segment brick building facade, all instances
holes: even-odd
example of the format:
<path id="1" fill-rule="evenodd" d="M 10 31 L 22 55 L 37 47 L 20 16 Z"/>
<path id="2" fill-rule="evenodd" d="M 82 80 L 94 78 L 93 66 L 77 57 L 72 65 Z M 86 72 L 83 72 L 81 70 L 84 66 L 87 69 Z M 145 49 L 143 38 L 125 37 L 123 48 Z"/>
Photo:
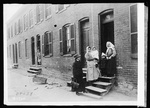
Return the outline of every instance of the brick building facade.
<path id="1" fill-rule="evenodd" d="M 63 73 L 67 73 L 69 78 L 72 75 L 71 71 L 73 60 L 74 62 L 73 54 L 77 53 L 82 55 L 81 56 L 84 64 L 84 55 L 86 46 L 95 46 L 98 50 L 100 54 L 106 50 L 105 45 L 108 40 L 114 43 L 117 53 L 116 59 L 117 67 L 118 78 L 118 82 L 123 83 L 130 84 L 136 88 L 137 86 L 137 37 L 138 33 L 137 28 L 137 12 L 138 4 L 126 3 L 118 4 L 112 3 L 108 4 L 103 3 L 99 4 L 70 4 L 62 5 L 34 4 L 24 5 L 10 20 L 7 24 L 7 40 L 8 62 L 11 65 L 17 63 L 19 67 L 23 67 L 27 68 L 32 65 L 37 65 L 37 57 L 36 53 L 38 49 L 42 53 L 42 58 L 41 67 L 53 68 L 59 70 Z"/>

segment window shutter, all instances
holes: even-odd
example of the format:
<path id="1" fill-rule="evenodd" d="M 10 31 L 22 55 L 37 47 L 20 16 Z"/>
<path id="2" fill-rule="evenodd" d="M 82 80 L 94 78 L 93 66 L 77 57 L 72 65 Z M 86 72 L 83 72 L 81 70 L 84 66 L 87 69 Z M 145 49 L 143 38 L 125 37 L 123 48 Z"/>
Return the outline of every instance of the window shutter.
<path id="1" fill-rule="evenodd" d="M 62 30 L 62 34 L 63 46 L 63 54 L 66 54 L 67 52 L 67 40 L 66 31 L 66 27 L 63 27 Z"/>
<path id="2" fill-rule="evenodd" d="M 53 36 L 51 31 L 49 34 L 49 53 L 51 57 L 53 54 Z"/>
<path id="3" fill-rule="evenodd" d="M 47 17 L 47 5 L 46 3 L 44 8 L 45 14 L 45 20 Z"/>
<path id="4" fill-rule="evenodd" d="M 36 15 L 37 11 L 37 9 L 36 11 L 37 7 L 35 5 L 34 12 L 34 24 L 38 23 L 37 22 L 37 16 L 36 18 L 37 14 Z"/>
<path id="5" fill-rule="evenodd" d="M 26 15 L 26 27 L 28 30 L 28 26 L 29 18 L 28 20 L 29 16 L 28 18 L 28 12 Z"/>
<path id="6" fill-rule="evenodd" d="M 45 20 L 44 19 L 44 5 L 40 5 L 41 17 L 41 21 Z"/>
<path id="7" fill-rule="evenodd" d="M 60 42 L 60 55 L 63 55 L 63 40 L 62 33 L 62 29 L 59 29 Z"/>
<path id="8" fill-rule="evenodd" d="M 44 57 L 44 35 L 42 35 L 42 54 Z"/>
<path id="9" fill-rule="evenodd" d="M 75 39 L 75 24 L 72 24 L 71 27 L 71 54 L 75 54 L 76 45 L 75 42 L 76 44 Z"/>

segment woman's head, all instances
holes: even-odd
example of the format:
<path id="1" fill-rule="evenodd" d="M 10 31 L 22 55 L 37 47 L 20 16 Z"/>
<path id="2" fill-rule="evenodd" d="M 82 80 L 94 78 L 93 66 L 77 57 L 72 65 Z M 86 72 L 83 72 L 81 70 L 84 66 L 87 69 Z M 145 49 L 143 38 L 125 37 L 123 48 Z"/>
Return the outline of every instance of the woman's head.
<path id="1" fill-rule="evenodd" d="M 74 57 L 76 61 L 79 61 L 80 59 L 80 55 L 76 54 L 75 53 Z"/>
<path id="2" fill-rule="evenodd" d="M 92 50 L 96 50 L 96 47 L 94 46 L 93 45 Z"/>
<path id="3" fill-rule="evenodd" d="M 86 49 L 86 52 L 90 52 L 91 51 L 91 47 L 89 45 Z"/>
<path id="4" fill-rule="evenodd" d="M 109 41 L 107 41 L 106 46 L 107 48 L 112 47 L 114 47 L 114 45 Z"/>

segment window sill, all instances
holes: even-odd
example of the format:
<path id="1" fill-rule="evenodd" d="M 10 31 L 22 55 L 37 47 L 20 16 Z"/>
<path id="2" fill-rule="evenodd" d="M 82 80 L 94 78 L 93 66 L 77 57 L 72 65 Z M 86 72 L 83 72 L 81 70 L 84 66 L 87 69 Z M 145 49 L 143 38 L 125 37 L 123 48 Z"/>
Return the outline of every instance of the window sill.
<path id="1" fill-rule="evenodd" d="M 59 14 L 66 10 L 68 8 L 65 8 L 61 10 L 56 12 L 56 14 Z"/>
<path id="2" fill-rule="evenodd" d="M 138 59 L 138 54 L 137 53 L 135 54 L 131 54 L 131 58 L 134 59 Z"/>
<path id="3" fill-rule="evenodd" d="M 45 21 L 50 20 L 48 19 L 52 18 L 52 15 L 48 16 L 46 19 L 45 17 Z"/>
<path id="4" fill-rule="evenodd" d="M 41 24 L 43 20 L 43 19 L 37 23 L 35 24 L 37 25 Z"/>
<path id="5" fill-rule="evenodd" d="M 33 25 L 30 26 L 32 27 L 28 27 L 31 29 L 33 28 Z"/>

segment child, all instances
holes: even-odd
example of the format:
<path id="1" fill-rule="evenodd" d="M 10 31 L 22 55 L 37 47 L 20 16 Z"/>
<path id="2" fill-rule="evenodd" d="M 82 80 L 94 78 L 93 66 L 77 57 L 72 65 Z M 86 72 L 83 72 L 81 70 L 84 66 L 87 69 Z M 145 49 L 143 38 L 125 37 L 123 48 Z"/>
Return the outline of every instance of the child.
<path id="1" fill-rule="evenodd" d="M 107 76 L 106 69 L 105 65 L 106 67 L 106 55 L 103 53 L 102 52 L 100 63 L 100 67 L 102 75 L 103 76 Z"/>

